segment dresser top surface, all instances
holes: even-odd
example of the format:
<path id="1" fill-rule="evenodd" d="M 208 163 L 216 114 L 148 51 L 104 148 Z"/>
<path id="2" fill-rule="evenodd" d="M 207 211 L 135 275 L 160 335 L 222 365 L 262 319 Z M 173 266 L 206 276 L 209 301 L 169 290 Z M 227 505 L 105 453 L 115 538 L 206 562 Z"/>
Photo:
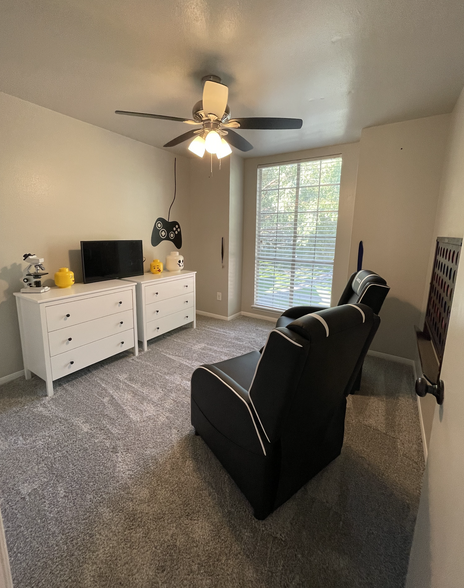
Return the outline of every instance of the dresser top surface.
<path id="1" fill-rule="evenodd" d="M 67 288 L 60 288 L 56 286 L 51 287 L 49 291 L 42 293 L 32 293 L 15 292 L 14 294 L 17 298 L 38 303 L 43 303 L 59 301 L 61 299 L 84 296 L 90 294 L 99 294 L 109 292 L 123 288 L 135 287 L 135 283 L 131 283 L 127 281 L 118 279 L 86 284 L 81 283 L 77 283 Z"/>
<path id="2" fill-rule="evenodd" d="M 195 275 L 197 273 L 195 271 L 181 270 L 172 272 L 164 271 L 160 274 L 154 274 L 150 272 L 144 274 L 140 276 L 136 276 L 127 278 L 123 278 L 124 281 L 140 283 L 152 283 L 158 281 L 166 281 L 172 279 L 190 277 Z"/>

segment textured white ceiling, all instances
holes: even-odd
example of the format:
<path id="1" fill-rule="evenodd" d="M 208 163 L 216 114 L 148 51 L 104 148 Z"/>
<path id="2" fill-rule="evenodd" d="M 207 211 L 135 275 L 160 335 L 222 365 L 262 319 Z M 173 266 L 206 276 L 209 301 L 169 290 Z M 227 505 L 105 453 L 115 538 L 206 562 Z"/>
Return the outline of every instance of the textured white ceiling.
<path id="1" fill-rule="evenodd" d="M 451 112 L 464 83 L 464 1 L 454 0 L 251 0 L 0 0 L 0 91 L 158 147 L 190 129 L 186 124 L 114 115 L 116 109 L 148 112 L 190 118 L 193 105 L 202 97 L 201 77 L 207 74 L 218 74 L 229 88 L 229 105 L 233 117 L 278 116 L 303 118 L 303 129 L 292 131 L 238 131 L 255 146 L 246 156 L 252 157 L 358 140 L 363 127 Z M 187 153 L 186 143 L 176 148 L 176 152 Z"/>

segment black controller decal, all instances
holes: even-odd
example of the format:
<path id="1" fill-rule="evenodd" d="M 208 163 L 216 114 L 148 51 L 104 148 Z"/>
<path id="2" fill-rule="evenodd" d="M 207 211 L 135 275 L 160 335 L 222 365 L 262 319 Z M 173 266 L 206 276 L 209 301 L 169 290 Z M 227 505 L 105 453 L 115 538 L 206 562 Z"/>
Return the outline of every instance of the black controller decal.
<path id="1" fill-rule="evenodd" d="M 163 240 L 170 241 L 179 249 L 182 247 L 182 235 L 180 226 L 177 221 L 170 221 L 170 212 L 176 198 L 177 186 L 176 164 L 177 160 L 175 157 L 174 162 L 174 196 L 168 212 L 168 220 L 160 217 L 156 220 L 152 231 L 151 242 L 152 246 L 158 246 Z"/>
<path id="2" fill-rule="evenodd" d="M 161 217 L 159 217 L 155 222 L 152 234 L 151 241 L 152 246 L 157 246 L 164 240 L 173 242 L 173 243 L 179 250 L 182 245 L 182 235 L 180 226 L 177 221 L 169 221 Z"/>

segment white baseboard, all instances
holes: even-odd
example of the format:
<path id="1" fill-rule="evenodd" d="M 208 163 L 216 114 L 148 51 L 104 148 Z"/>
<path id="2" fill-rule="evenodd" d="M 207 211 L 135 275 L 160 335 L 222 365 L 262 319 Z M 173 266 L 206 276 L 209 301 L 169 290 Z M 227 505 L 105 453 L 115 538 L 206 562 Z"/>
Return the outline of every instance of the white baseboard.
<path id="1" fill-rule="evenodd" d="M 0 385 L 5 384 L 9 382 L 24 376 L 24 370 L 22 370 L 17 372 L 0 378 Z"/>
<path id="2" fill-rule="evenodd" d="M 368 350 L 368 355 L 379 358 L 398 363 L 405 365 L 408 365 L 412 367 L 415 374 L 415 364 L 414 360 L 398 356 L 372 350 Z"/>
<path id="3" fill-rule="evenodd" d="M 221 315 L 219 315 L 202 311 L 196 310 L 196 314 L 203 316 L 204 316 L 221 320 L 229 321 L 234 319 L 240 316 L 241 314 L 242 313 L 237 313 L 228 317 Z"/>
<path id="4" fill-rule="evenodd" d="M 420 397 L 416 395 L 417 399 L 418 413 L 421 432 L 421 436 L 423 444 L 424 461 L 427 463 L 428 455 L 428 449 L 423 420 L 422 410 L 420 401 Z"/>
<path id="5" fill-rule="evenodd" d="M 418 377 L 416 367 L 416 363 L 414 360 L 384 353 L 368 350 L 368 355 L 385 359 L 389 361 L 393 361 L 405 365 L 411 366 L 413 370 L 414 381 L 416 381 Z M 427 462 L 428 454 L 428 448 L 425 433 L 425 429 L 423 421 L 422 408 L 421 409 L 420 397 L 416 395 L 417 400 L 418 414 L 422 440 L 424 457 L 425 462 Z"/>
<path id="6" fill-rule="evenodd" d="M 13 588 L 13 584 L 6 543 L 2 519 L 0 514 L 0 588 Z"/>
<path id="7" fill-rule="evenodd" d="M 260 319 L 276 323 L 278 317 L 274 317 L 251 313 L 242 311 L 228 317 L 207 312 L 203 311 L 196 310 L 196 314 L 217 319 L 222 320 L 229 321 L 234 319 L 240 316 L 246 316 L 252 318 Z"/>
<path id="8" fill-rule="evenodd" d="M 240 314 L 243 316 L 246 316 L 252 318 L 260 319 L 273 322 L 275 323 L 276 322 L 278 317 L 265 316 L 260 314 L 256 314 L 242 311 Z"/>

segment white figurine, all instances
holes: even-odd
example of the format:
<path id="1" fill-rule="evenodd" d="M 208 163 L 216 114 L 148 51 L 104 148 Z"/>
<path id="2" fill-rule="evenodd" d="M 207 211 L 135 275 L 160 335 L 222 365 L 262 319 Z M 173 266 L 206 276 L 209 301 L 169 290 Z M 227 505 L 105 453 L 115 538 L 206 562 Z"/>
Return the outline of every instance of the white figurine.
<path id="1" fill-rule="evenodd" d="M 26 270 L 26 275 L 21 281 L 27 286 L 21 289 L 21 292 L 34 293 L 42 293 L 50 290 L 49 286 L 42 286 L 42 277 L 49 274 L 45 270 L 43 263 L 44 259 L 30 253 L 23 254 L 23 261 L 25 261 L 29 264 Z M 34 270 L 30 269 L 34 267 Z"/>

